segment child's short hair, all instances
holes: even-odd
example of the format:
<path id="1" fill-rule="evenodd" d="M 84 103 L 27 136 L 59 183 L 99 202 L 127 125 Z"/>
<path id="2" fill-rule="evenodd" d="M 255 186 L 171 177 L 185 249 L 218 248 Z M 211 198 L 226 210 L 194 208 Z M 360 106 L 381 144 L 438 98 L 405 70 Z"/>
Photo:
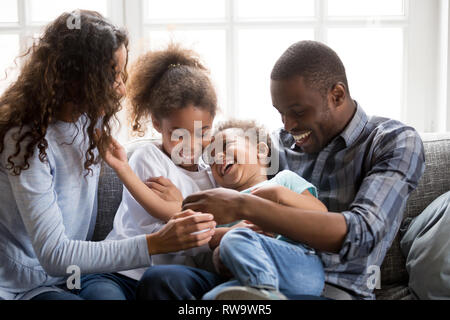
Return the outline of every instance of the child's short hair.
<path id="1" fill-rule="evenodd" d="M 141 122 L 146 121 L 151 117 L 161 120 L 169 116 L 173 111 L 181 109 L 190 104 L 209 111 L 214 118 L 217 108 L 217 96 L 208 71 L 200 61 L 199 57 L 194 51 L 183 48 L 178 44 L 170 43 L 165 50 L 151 51 L 139 58 L 132 68 L 128 88 L 128 95 L 131 105 L 131 115 L 134 131 L 145 132 Z"/>
<path id="2" fill-rule="evenodd" d="M 264 126 L 259 124 L 253 120 L 241 120 L 233 119 L 219 123 L 215 129 L 213 136 L 215 136 L 219 133 L 225 130 L 230 129 L 242 129 L 244 134 L 249 132 L 254 131 L 256 135 L 256 143 L 264 142 L 267 144 L 269 152 L 268 153 L 268 157 L 272 156 L 271 155 L 271 140 L 270 135 L 267 130 Z"/>

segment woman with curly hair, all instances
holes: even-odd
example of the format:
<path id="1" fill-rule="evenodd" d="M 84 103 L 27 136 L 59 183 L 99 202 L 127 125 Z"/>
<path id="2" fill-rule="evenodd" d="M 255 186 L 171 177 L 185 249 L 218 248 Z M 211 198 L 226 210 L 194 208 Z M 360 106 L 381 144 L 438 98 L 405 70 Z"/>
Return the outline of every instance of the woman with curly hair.
<path id="1" fill-rule="evenodd" d="M 196 231 L 214 227 L 212 216 L 188 211 L 176 215 L 159 232 L 116 241 L 90 242 L 96 219 L 96 197 L 100 165 L 99 150 L 107 150 L 111 140 L 111 124 L 120 108 L 120 101 L 125 92 L 128 38 L 125 31 L 117 28 L 96 12 L 78 11 L 63 14 L 46 27 L 44 34 L 25 54 L 26 60 L 17 79 L 0 98 L 0 299 L 81 299 L 85 288 L 70 292 L 66 285 L 69 267 L 77 266 L 83 275 L 118 271 L 151 266 L 151 255 L 205 245 L 211 238 L 213 231 L 198 235 L 191 235 Z M 103 298 L 104 291 L 90 289 L 91 298 Z M 122 289 L 115 293 L 108 292 L 108 298 L 120 298 L 125 294 Z M 74 27 L 68 24 L 75 14 L 80 21 L 79 26 Z M 114 277 L 110 281 L 117 282 L 122 280 Z"/>

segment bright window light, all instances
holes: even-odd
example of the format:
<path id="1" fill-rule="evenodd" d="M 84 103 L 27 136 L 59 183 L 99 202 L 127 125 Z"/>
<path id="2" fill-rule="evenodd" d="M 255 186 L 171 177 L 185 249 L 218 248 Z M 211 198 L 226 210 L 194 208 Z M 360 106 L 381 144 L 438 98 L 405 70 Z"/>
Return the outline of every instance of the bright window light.
<path id="1" fill-rule="evenodd" d="M 4 91 L 9 84 L 16 79 L 18 69 L 15 65 L 15 59 L 19 53 L 19 35 L 11 34 L 0 34 L 0 48 L 3 48 L 0 51 L 0 95 Z"/>
<path id="2" fill-rule="evenodd" d="M 314 33 L 313 29 L 243 29 L 239 31 L 238 40 L 237 70 L 238 88 L 237 87 L 238 96 L 236 110 L 237 117 L 256 120 L 265 125 L 272 130 L 276 129 L 282 126 L 281 118 L 277 110 L 273 107 L 270 92 L 270 75 L 273 67 L 276 61 L 287 48 L 294 43 L 301 40 L 310 40 L 314 38 Z"/>
<path id="3" fill-rule="evenodd" d="M 282 19 L 282 20 L 299 18 L 304 17 L 313 17 L 315 10 L 315 0 L 309 0 L 300 1 L 296 0 L 280 0 L 276 1 L 270 0 L 240 0 L 235 2 L 236 4 L 237 16 L 242 19 Z"/>
<path id="4" fill-rule="evenodd" d="M 328 14 L 332 16 L 397 16 L 404 15 L 404 0 L 333 0 L 328 0 Z"/>
<path id="5" fill-rule="evenodd" d="M 368 114 L 378 115 L 401 120 L 401 111 L 403 91 L 403 30 L 399 28 L 348 28 L 336 29 L 328 30 L 328 43 L 338 54 L 346 67 L 351 96 L 360 103 Z M 356 50 L 354 44 L 359 44 Z"/>
<path id="6" fill-rule="evenodd" d="M 7 1 L 2 1 L 0 7 L 1 5 L 0 16 L 0 23 L 11 23 L 18 22 L 18 13 L 17 0 L 11 0 Z"/>
<path id="7" fill-rule="evenodd" d="M 146 15 L 151 21 L 166 20 L 174 21 L 179 20 L 187 21 L 196 20 L 210 20 L 225 19 L 225 0 L 151 0 L 147 0 L 145 5 L 147 9 Z"/>
<path id="8" fill-rule="evenodd" d="M 96 11 L 100 13 L 105 16 L 107 16 L 108 10 L 108 4 L 107 0 L 37 0 L 28 0 L 30 8 L 31 21 L 35 23 L 46 22 L 52 21 L 64 12 L 70 12 L 77 9 L 83 9 Z"/>

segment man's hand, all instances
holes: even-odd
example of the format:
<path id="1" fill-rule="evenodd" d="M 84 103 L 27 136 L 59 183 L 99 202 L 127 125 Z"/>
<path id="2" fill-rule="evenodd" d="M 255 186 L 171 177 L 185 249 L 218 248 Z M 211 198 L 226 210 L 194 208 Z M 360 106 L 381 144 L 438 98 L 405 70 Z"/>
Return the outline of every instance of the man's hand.
<path id="1" fill-rule="evenodd" d="M 193 194 L 187 197 L 183 202 L 183 210 L 190 210 L 210 213 L 214 215 L 215 220 L 219 224 L 227 224 L 238 220 L 242 220 L 240 213 L 243 195 L 240 192 L 229 189 L 221 188 L 217 188 Z"/>
<path id="2" fill-rule="evenodd" d="M 180 209 L 182 204 L 183 198 L 182 194 L 178 188 L 170 181 L 172 180 L 162 177 L 153 177 L 143 182 L 163 200 L 169 202 L 179 203 Z"/>
<path id="3" fill-rule="evenodd" d="M 147 235 L 147 240 L 148 250 L 150 255 L 165 253 L 175 252 L 201 246 L 207 244 L 212 238 L 215 232 L 216 223 L 213 219 L 212 215 L 187 210 L 173 216 L 162 229 L 155 233 Z M 210 229 L 207 231 L 195 234 L 196 232 L 205 230 Z"/>

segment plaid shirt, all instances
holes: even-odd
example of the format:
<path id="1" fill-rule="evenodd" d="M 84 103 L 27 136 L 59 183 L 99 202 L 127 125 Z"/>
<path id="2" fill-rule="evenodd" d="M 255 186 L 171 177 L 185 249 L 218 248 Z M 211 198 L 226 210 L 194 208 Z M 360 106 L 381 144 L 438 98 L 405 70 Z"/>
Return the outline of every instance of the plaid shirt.
<path id="1" fill-rule="evenodd" d="M 380 266 L 399 229 L 408 196 L 415 189 L 424 170 L 424 151 L 421 139 L 414 129 L 394 120 L 374 116 L 369 118 L 358 103 L 356 113 L 345 129 L 336 137 L 318 154 L 304 154 L 289 133 L 282 129 L 275 133 L 274 146 L 280 149 L 280 170 L 288 169 L 295 172 L 316 186 L 319 192 L 319 198 L 327 207 L 330 212 L 337 212 L 344 215 L 348 231 L 339 254 L 319 252 L 326 272 L 326 282 L 345 289 L 358 298 L 373 299 L 374 295 L 369 283 L 374 273 L 373 266 Z"/>

